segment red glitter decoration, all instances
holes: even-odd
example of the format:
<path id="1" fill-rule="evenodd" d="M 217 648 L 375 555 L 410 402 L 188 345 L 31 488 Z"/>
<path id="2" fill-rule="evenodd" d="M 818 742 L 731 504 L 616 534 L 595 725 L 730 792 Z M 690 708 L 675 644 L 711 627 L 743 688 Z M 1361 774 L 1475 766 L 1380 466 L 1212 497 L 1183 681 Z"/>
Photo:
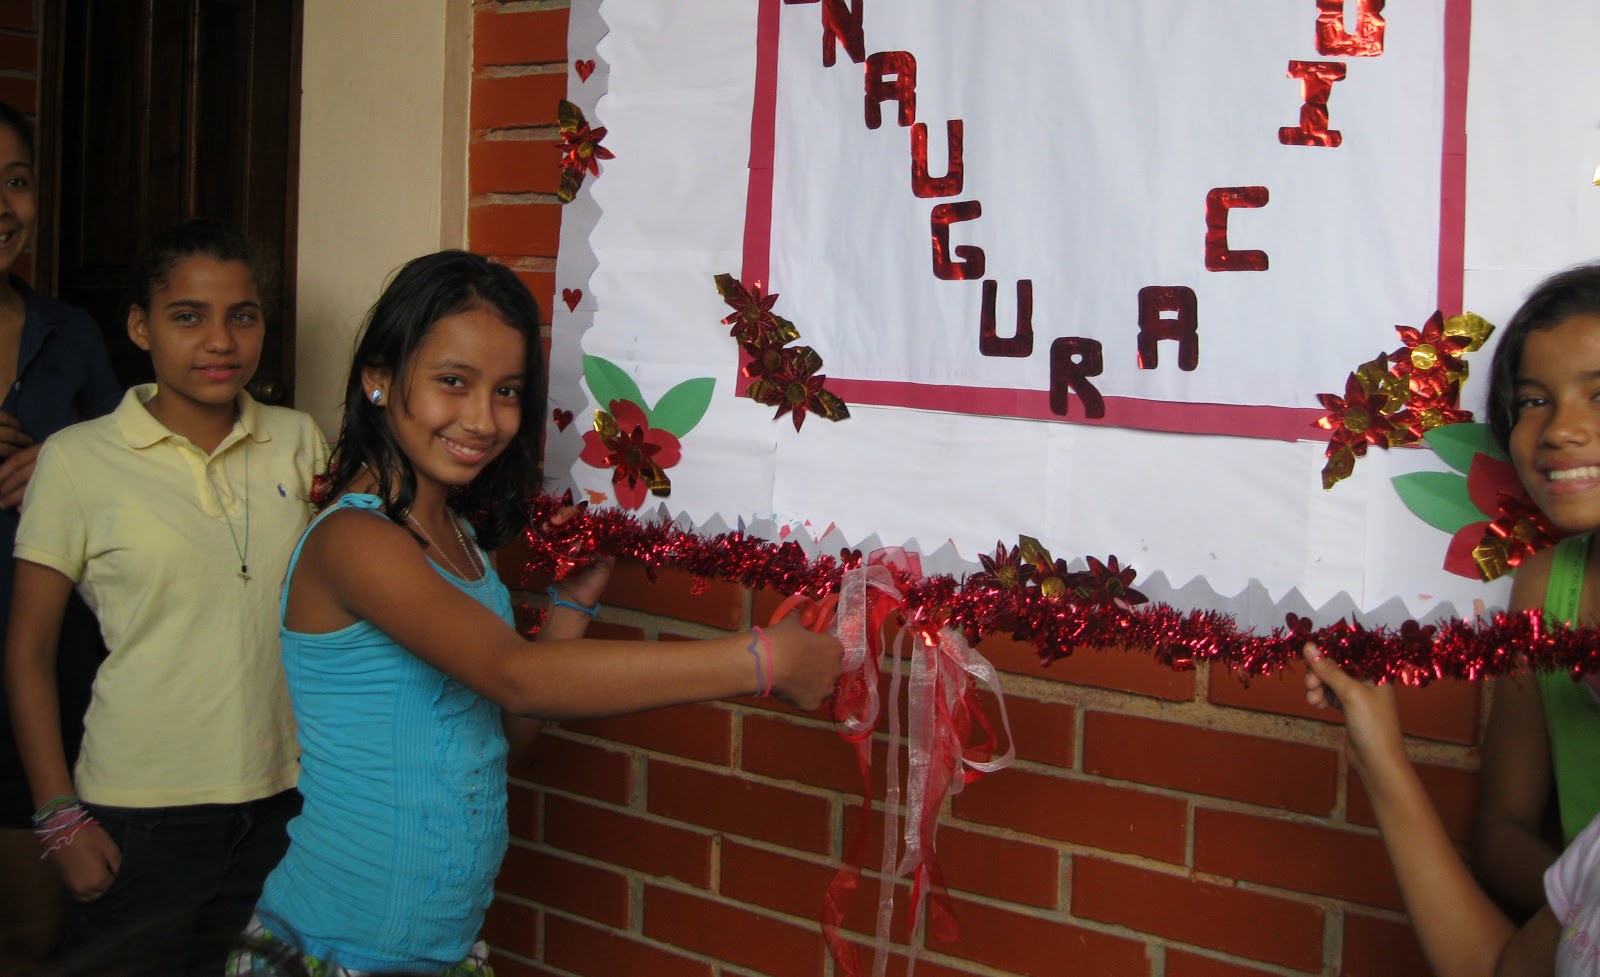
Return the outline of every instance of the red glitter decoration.
<path id="1" fill-rule="evenodd" d="M 643 409 L 629 401 L 615 400 L 610 403 L 611 412 L 595 411 L 595 429 L 583 433 L 584 447 L 579 457 L 584 463 L 601 468 L 613 468 L 612 486 L 619 504 L 629 509 L 636 509 L 643 505 L 647 491 L 659 496 L 670 495 L 670 480 L 663 470 L 677 464 L 682 457 L 678 438 L 666 430 L 651 428 Z"/>
<path id="2" fill-rule="evenodd" d="M 1538 610 L 1499 614 L 1473 621 L 1453 620 L 1434 626 L 1369 627 L 1342 621 L 1317 630 L 1303 619 L 1261 635 L 1244 629 L 1228 615 L 1213 611 L 1184 611 L 1159 603 L 1132 605 L 1047 596 L 1036 588 L 1006 588 L 980 573 L 958 580 L 948 575 L 914 577 L 896 571 L 909 627 L 926 635 L 954 627 L 976 639 L 1003 632 L 1035 645 L 1044 663 L 1070 655 L 1076 648 L 1123 648 L 1151 654 L 1158 662 L 1176 669 L 1191 669 L 1201 662 L 1213 662 L 1241 676 L 1265 675 L 1299 665 L 1302 644 L 1313 640 L 1357 678 L 1421 685 L 1438 678 L 1477 680 L 1527 670 L 1564 672 L 1576 676 L 1600 669 L 1600 628 L 1571 629 L 1547 624 Z M 736 532 L 701 537 L 666 524 L 644 524 L 625 511 L 611 508 L 584 512 L 563 526 L 528 534 L 528 569 L 564 576 L 594 551 L 637 560 L 652 568 L 675 567 L 693 575 L 817 599 L 836 592 L 845 566 L 832 554 L 810 559 L 796 542 L 773 543 Z M 533 527 L 542 525 L 565 502 L 558 496 L 541 496 L 528 502 Z"/>

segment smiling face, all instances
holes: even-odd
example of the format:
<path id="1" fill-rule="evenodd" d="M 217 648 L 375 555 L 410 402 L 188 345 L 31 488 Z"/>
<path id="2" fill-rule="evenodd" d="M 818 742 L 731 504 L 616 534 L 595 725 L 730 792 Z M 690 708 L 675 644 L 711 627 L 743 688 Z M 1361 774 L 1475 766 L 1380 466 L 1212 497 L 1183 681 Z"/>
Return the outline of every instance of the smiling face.
<path id="1" fill-rule="evenodd" d="M 1581 532 L 1600 527 L 1600 315 L 1580 314 L 1565 319 L 1549 328 L 1528 333 L 1515 383 L 1515 415 L 1509 443 L 1512 461 L 1525 488 L 1555 526 L 1567 532 Z"/>
<path id="2" fill-rule="evenodd" d="M 0 125 L 0 272 L 8 271 L 30 242 L 35 229 L 37 209 L 32 155 L 21 135 L 7 125 Z"/>
<path id="3" fill-rule="evenodd" d="M 520 430 L 526 349 L 524 337 L 489 309 L 481 306 L 438 319 L 409 357 L 399 382 L 393 382 L 387 371 L 369 370 L 363 374 L 367 392 L 380 391 L 389 427 L 416 475 L 418 500 L 436 492 L 440 500 L 452 488 L 468 484 L 503 451 Z"/>
<path id="4" fill-rule="evenodd" d="M 221 261 L 204 254 L 181 258 L 151 292 L 148 309 L 136 305 L 129 311 L 128 332 L 134 343 L 150 353 L 159 390 L 150 407 L 160 417 L 233 412 L 235 399 L 258 367 L 266 327 L 257 282 L 249 266 L 240 261 Z"/>

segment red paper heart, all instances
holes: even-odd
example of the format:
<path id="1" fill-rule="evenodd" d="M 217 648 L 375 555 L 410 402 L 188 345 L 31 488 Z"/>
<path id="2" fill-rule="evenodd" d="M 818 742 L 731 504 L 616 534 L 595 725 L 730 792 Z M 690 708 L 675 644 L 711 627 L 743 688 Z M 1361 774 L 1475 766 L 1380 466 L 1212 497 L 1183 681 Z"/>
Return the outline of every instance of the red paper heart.
<path id="1" fill-rule="evenodd" d="M 573 411 L 557 408 L 552 410 L 552 417 L 559 431 L 564 431 L 572 421 L 574 417 Z"/>
<path id="2" fill-rule="evenodd" d="M 575 310 L 577 304 L 581 301 L 583 294 L 582 289 L 564 288 L 562 291 L 562 299 L 569 309 L 569 311 Z"/>
<path id="3" fill-rule="evenodd" d="M 586 82 L 595 68 L 595 61 L 591 59 L 587 60 L 578 60 L 574 61 L 574 67 L 581 81 Z"/>

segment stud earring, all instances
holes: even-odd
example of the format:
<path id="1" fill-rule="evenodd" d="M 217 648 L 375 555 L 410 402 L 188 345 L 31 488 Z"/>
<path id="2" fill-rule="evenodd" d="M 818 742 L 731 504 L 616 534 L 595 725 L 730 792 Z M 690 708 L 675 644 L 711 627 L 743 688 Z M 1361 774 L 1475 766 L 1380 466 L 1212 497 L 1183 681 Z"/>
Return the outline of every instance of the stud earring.
<path id="1" fill-rule="evenodd" d="M 371 394 L 371 402 L 375 405 L 379 404 L 382 399 L 382 391 L 374 389 Z"/>

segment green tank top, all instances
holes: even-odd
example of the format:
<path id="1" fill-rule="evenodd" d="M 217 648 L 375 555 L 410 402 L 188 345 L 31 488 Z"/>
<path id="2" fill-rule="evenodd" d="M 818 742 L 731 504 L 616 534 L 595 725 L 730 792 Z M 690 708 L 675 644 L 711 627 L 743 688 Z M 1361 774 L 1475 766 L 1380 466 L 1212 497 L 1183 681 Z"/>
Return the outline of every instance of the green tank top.
<path id="1" fill-rule="evenodd" d="M 1549 741 L 1564 839 L 1569 842 L 1600 813 L 1600 704 L 1585 682 L 1576 682 L 1565 672 L 1537 673 Z M 1576 627 L 1582 588 L 1584 569 L 1592 534 L 1565 538 L 1557 544 L 1547 585 L 1544 607 L 1547 616 Z"/>

